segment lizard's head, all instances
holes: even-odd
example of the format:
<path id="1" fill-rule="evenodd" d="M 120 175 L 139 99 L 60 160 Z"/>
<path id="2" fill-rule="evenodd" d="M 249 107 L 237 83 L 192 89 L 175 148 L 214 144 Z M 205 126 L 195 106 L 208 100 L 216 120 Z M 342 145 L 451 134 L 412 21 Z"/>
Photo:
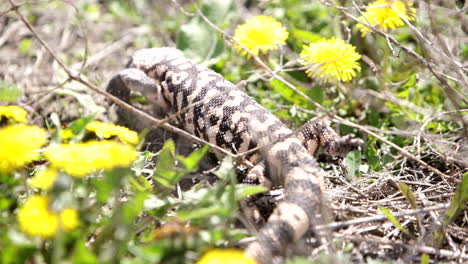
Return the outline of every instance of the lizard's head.
<path id="1" fill-rule="evenodd" d="M 112 78 L 107 86 L 106 90 L 112 94 L 127 101 L 129 98 L 131 93 L 139 93 L 147 98 L 149 102 L 156 103 L 160 95 L 161 88 L 159 82 L 151 78 L 147 75 L 141 70 L 137 68 L 128 68 L 121 71 Z"/>
<path id="2" fill-rule="evenodd" d="M 135 52 L 131 58 L 127 66 L 129 68 L 138 68 L 146 72 L 150 71 L 154 67 L 159 65 L 165 61 L 171 60 L 183 57 L 183 53 L 179 50 L 174 48 L 164 47 L 160 48 L 156 48 L 142 49 Z"/>
<path id="3" fill-rule="evenodd" d="M 125 83 L 121 77 L 123 75 L 119 74 L 115 74 L 109 82 L 106 88 L 106 91 L 111 94 L 126 102 L 128 102 L 130 98 L 130 90 Z"/>

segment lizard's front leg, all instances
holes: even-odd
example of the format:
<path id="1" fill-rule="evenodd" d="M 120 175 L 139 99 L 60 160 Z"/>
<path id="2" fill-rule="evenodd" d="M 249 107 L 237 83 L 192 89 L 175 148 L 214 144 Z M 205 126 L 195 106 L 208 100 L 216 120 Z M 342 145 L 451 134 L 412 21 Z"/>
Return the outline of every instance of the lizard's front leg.
<path id="1" fill-rule="evenodd" d="M 303 126 L 297 134 L 298 137 L 306 148 L 311 154 L 315 154 L 318 150 L 320 146 L 323 147 L 326 152 L 335 157 L 342 157 L 346 156 L 348 152 L 358 150 L 363 143 L 361 139 L 354 138 L 352 135 L 348 135 L 341 137 L 330 127 L 330 121 L 322 118 L 314 118 L 303 125 Z"/>
<path id="2" fill-rule="evenodd" d="M 258 195 L 254 195 L 245 198 L 240 201 L 241 208 L 247 220 L 251 222 L 256 229 L 264 225 L 265 220 L 260 212 L 260 210 L 256 203 L 257 199 L 259 198 Z M 251 184 L 257 184 L 263 187 L 269 191 L 273 185 L 271 180 L 266 177 L 266 168 L 265 161 L 261 161 L 252 168 L 250 170 L 246 176 L 242 181 L 242 183 Z"/>

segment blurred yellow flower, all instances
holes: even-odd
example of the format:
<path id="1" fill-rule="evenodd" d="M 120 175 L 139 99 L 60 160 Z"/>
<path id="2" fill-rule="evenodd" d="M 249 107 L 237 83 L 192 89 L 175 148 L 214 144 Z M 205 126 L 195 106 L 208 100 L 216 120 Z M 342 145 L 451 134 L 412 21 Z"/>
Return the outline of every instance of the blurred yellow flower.
<path id="1" fill-rule="evenodd" d="M 12 106 L 0 106 L 0 120 L 4 117 L 8 119 L 12 119 L 16 122 L 23 123 L 27 121 L 27 115 L 28 115 L 27 111 L 20 107 L 15 105 L 10 105 Z"/>
<path id="2" fill-rule="evenodd" d="M 44 196 L 34 195 L 28 199 L 18 213 L 17 218 L 21 229 L 27 234 L 33 236 L 40 236 L 45 238 L 53 236 L 58 230 L 59 222 L 57 216 L 53 213 L 48 210 L 48 198 Z"/>
<path id="3" fill-rule="evenodd" d="M 61 225 L 65 231 L 69 231 L 75 228 L 79 225 L 78 215 L 76 210 L 68 208 L 59 213 L 53 212 L 49 210 L 49 200 L 47 196 L 33 195 L 26 201 L 24 205 L 19 211 L 17 215 L 17 219 L 21 230 L 25 233 L 32 236 L 39 236 L 43 238 L 49 238 L 55 235 L 59 230 Z"/>
<path id="4" fill-rule="evenodd" d="M 258 56 L 259 52 L 265 53 L 270 50 L 274 50 L 278 48 L 278 45 L 284 45 L 286 40 L 288 37 L 288 31 L 281 24 L 273 18 L 268 16 L 257 16 L 247 21 L 243 24 L 238 26 L 235 31 L 234 40 L 249 49 L 254 54 Z M 235 48 L 240 51 L 241 54 L 250 57 L 246 51 L 239 45 L 235 45 Z"/>
<path id="5" fill-rule="evenodd" d="M 36 150 L 46 143 L 47 137 L 45 130 L 34 126 L 22 125 L 15 125 L 13 126 L 9 126 L 0 129 L 0 172 L 10 172 L 25 165 L 26 164 L 34 160 L 37 156 Z"/>
<path id="6" fill-rule="evenodd" d="M 306 66 L 310 66 L 310 68 L 306 70 L 307 74 L 312 77 L 324 82 L 341 81 L 349 81 L 356 76 L 356 72 L 360 72 L 361 68 L 357 61 L 361 58 L 360 54 L 356 52 L 355 47 L 339 39 L 332 38 L 330 39 L 323 39 L 303 47 L 303 50 L 300 55 L 300 62 Z"/>
<path id="7" fill-rule="evenodd" d="M 416 9 L 412 7 L 414 2 L 407 0 L 378 0 L 370 4 L 369 4 L 362 16 L 358 19 L 360 20 L 374 26 L 379 27 L 382 31 L 387 32 L 389 28 L 394 29 L 405 25 L 403 18 L 409 21 L 415 20 Z M 361 31 L 362 36 L 365 36 L 368 32 L 372 32 L 372 30 L 362 24 L 357 24 L 357 28 Z"/>
<path id="8" fill-rule="evenodd" d="M 30 186 L 37 188 L 46 190 L 50 190 L 53 186 L 58 176 L 58 174 L 57 170 L 50 168 L 49 169 L 37 171 L 35 175 L 31 180 L 29 183 Z"/>
<path id="9" fill-rule="evenodd" d="M 66 231 L 70 231 L 74 229 L 79 226 L 79 219 L 77 211 L 75 209 L 67 208 L 60 212 L 60 217 L 61 227 Z"/>
<path id="10" fill-rule="evenodd" d="M 46 158 L 51 162 L 54 167 L 63 169 L 69 174 L 76 177 L 82 177 L 93 171 L 100 169 L 104 169 L 108 170 L 117 167 L 128 167 L 137 157 L 135 147 L 129 145 L 125 145 L 112 141 L 90 141 L 90 142 L 75 144 L 66 144 L 51 146 L 45 152 Z"/>
<path id="11" fill-rule="evenodd" d="M 112 124 L 104 123 L 99 121 L 95 121 L 86 126 L 86 130 L 93 132 L 100 138 L 108 139 L 114 136 L 118 137 L 123 141 L 127 143 L 133 144 L 137 144 L 139 139 L 138 138 L 138 134 L 134 131 L 128 129 L 128 128 Z"/>
<path id="12" fill-rule="evenodd" d="M 205 254 L 198 260 L 196 264 L 257 264 L 254 260 L 246 256 L 242 250 L 232 249 L 214 249 L 209 251 Z"/>

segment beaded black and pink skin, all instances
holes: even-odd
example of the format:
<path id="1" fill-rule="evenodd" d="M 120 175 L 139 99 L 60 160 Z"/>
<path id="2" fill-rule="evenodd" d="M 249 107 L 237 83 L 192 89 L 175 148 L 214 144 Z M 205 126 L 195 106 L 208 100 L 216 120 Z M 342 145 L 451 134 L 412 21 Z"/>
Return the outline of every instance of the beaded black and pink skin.
<path id="1" fill-rule="evenodd" d="M 259 232 L 256 240 L 247 247 L 246 253 L 260 263 L 270 263 L 273 257 L 283 255 L 287 247 L 302 237 L 305 232 L 317 225 L 323 187 L 323 171 L 312 155 L 321 146 L 332 155 L 342 156 L 352 150 L 358 149 L 362 141 L 349 136 L 340 137 L 329 127 L 327 122 L 317 119 L 310 121 L 296 134 L 286 126 L 275 116 L 233 84 L 225 79 L 219 74 L 186 58 L 181 51 L 173 48 L 151 48 L 137 51 L 132 57 L 125 70 L 120 71 L 110 80 L 107 91 L 127 101 L 130 91 L 138 91 L 154 104 L 160 113 L 168 115 L 179 113 L 175 118 L 173 124 L 202 139 L 234 153 L 240 153 L 259 147 L 258 150 L 246 156 L 246 160 L 253 166 L 246 178 L 255 179 L 267 188 L 283 186 L 285 190 L 284 200 L 278 204 L 266 223 Z"/>

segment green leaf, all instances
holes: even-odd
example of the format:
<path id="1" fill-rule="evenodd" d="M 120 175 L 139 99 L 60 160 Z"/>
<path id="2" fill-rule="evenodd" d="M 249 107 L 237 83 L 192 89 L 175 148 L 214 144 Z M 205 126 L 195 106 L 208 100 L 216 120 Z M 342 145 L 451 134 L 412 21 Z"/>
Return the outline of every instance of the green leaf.
<path id="1" fill-rule="evenodd" d="M 174 169 L 175 163 L 175 144 L 173 140 L 167 140 L 163 146 L 162 150 L 159 152 L 158 159 L 156 166 L 156 170 L 159 171 L 170 171 Z"/>
<path id="2" fill-rule="evenodd" d="M 382 157 L 381 161 L 384 166 L 388 164 L 394 160 L 393 156 L 389 154 L 384 154 Z"/>
<path id="3" fill-rule="evenodd" d="M 366 115 L 367 122 L 371 125 L 376 127 L 380 127 L 382 124 L 384 119 L 382 117 L 377 110 L 373 109 L 370 109 Z"/>
<path id="4" fill-rule="evenodd" d="M 17 232 L 13 230 L 9 230 L 7 234 L 6 232 L 0 237 L 2 242 L 2 248 L 0 256 L 0 263 L 10 264 L 19 263 L 26 263 L 26 260 L 32 256 L 36 250 L 36 246 L 34 246 L 26 236 L 21 233 Z"/>
<path id="5" fill-rule="evenodd" d="M 21 97 L 23 95 L 23 91 L 17 87 L 14 83 L 4 82 L 5 81 L 0 81 L 0 101 L 11 102 L 16 102 L 20 96 Z"/>
<path id="6" fill-rule="evenodd" d="M 445 214 L 446 218 L 443 222 L 446 225 L 452 222 L 458 215 L 461 212 L 465 209 L 466 204 L 468 201 L 468 171 L 464 176 L 461 183 L 458 185 L 454 196 L 453 199 L 450 204 L 450 207 L 446 210 Z"/>
<path id="7" fill-rule="evenodd" d="M 88 20 L 95 21 L 101 18 L 100 6 L 96 4 L 86 3 L 82 8 L 84 15 L 87 19 Z"/>
<path id="8" fill-rule="evenodd" d="M 10 199 L 2 197 L 0 197 L 0 211 L 5 211 L 13 205 L 14 205 L 15 201 L 14 199 Z"/>
<path id="9" fill-rule="evenodd" d="M 218 205 L 214 205 L 206 208 L 195 208 L 189 212 L 186 212 L 186 214 L 180 214 L 181 217 L 186 220 L 191 220 L 209 217 L 215 215 L 220 214 L 220 212 L 224 209 L 220 206 Z"/>
<path id="10" fill-rule="evenodd" d="M 439 245 L 442 244 L 445 238 L 445 230 L 446 226 L 453 222 L 456 218 L 465 208 L 466 204 L 468 201 L 468 172 L 466 172 L 463 177 L 462 182 L 458 185 L 453 198 L 448 209 L 445 212 L 441 227 L 440 227 L 435 231 L 435 235 L 436 241 Z"/>
<path id="11" fill-rule="evenodd" d="M 75 244 L 75 246 L 71 259 L 74 264 L 91 264 L 98 263 L 96 256 L 93 253 L 86 245 L 86 241 L 82 239 L 79 239 Z"/>
<path id="12" fill-rule="evenodd" d="M 125 21 L 133 22 L 134 23 L 138 23 L 139 21 L 139 17 L 136 13 L 134 9 L 129 6 L 129 2 L 125 1 L 111 1 L 109 5 L 109 10 L 114 16 L 119 17 Z"/>
<path id="13" fill-rule="evenodd" d="M 213 23 L 218 25 L 226 22 L 230 20 L 234 13 L 234 6 L 232 0 L 225 0 L 221 1 L 217 0 L 203 0 L 201 8 L 202 13 Z"/>
<path id="14" fill-rule="evenodd" d="M 351 253 L 352 250 L 356 248 L 355 247 L 353 243 L 346 243 L 346 245 L 344 249 L 342 250 L 347 253 Z"/>
<path id="15" fill-rule="evenodd" d="M 75 143 L 80 142 L 83 138 L 85 134 L 86 130 L 86 126 L 95 120 L 96 116 L 97 115 L 91 115 L 89 116 L 83 117 L 76 120 L 71 123 L 68 129 L 72 131 L 75 136 L 72 140 L 70 140 L 71 143 Z"/>
<path id="16" fill-rule="evenodd" d="M 375 138 L 371 136 L 369 136 L 367 144 L 367 151 L 366 155 L 370 166 L 372 171 L 378 171 L 381 169 L 380 164 L 379 157 L 376 145 L 376 141 L 377 142 Z"/>
<path id="17" fill-rule="evenodd" d="M 465 44 L 463 48 L 462 55 L 464 59 L 468 59 L 468 44 Z"/>
<path id="18" fill-rule="evenodd" d="M 221 192 L 218 192 L 219 197 L 220 197 L 225 209 L 227 210 L 226 214 L 231 214 L 236 211 L 237 206 L 236 197 L 236 188 L 237 178 L 236 173 L 234 167 L 234 162 L 232 156 L 226 156 L 223 160 L 219 168 L 215 173 L 218 177 L 228 184 L 225 188 L 221 188 L 217 189 Z"/>
<path id="19" fill-rule="evenodd" d="M 104 107 L 99 105 L 94 101 L 94 97 L 87 92 L 78 92 L 73 89 L 72 88 L 67 86 L 66 88 L 55 89 L 54 92 L 55 93 L 62 95 L 68 95 L 74 97 L 80 104 L 84 108 L 88 110 L 88 113 L 102 113 L 106 111 Z M 67 84 L 67 85 L 72 86 L 70 85 L 77 82 L 72 82 Z"/>
<path id="20" fill-rule="evenodd" d="M 416 78 L 417 74 L 415 73 L 413 73 L 413 75 L 412 73 L 406 83 L 401 87 L 406 88 L 414 88 L 416 86 L 417 80 L 417 76 Z"/>
<path id="21" fill-rule="evenodd" d="M 50 118 L 49 118 L 55 129 L 52 134 L 51 139 L 51 143 L 60 144 L 62 141 L 61 134 L 62 128 L 60 118 L 56 112 L 54 112 L 50 114 Z M 48 123 L 47 123 L 48 125 L 50 124 Z"/>
<path id="22" fill-rule="evenodd" d="M 230 180 L 235 173 L 234 170 L 234 164 L 233 160 L 231 156 L 226 156 L 223 160 L 218 169 L 214 174 L 224 181 L 226 182 Z"/>
<path id="23" fill-rule="evenodd" d="M 251 195 L 253 195 L 261 193 L 268 191 L 268 189 L 258 185 L 238 184 L 236 186 L 236 199 L 239 200 Z"/>
<path id="24" fill-rule="evenodd" d="M 96 195 L 97 201 L 101 204 L 105 204 L 108 200 L 111 195 L 113 190 L 112 186 L 107 184 L 101 179 L 96 178 L 92 178 L 92 180 L 91 180 L 93 185 L 96 190 Z"/>
<path id="25" fill-rule="evenodd" d="M 283 98 L 297 106 L 308 109 L 314 109 L 314 107 L 309 101 L 282 82 L 276 79 L 273 80 L 269 82 L 269 83 L 275 92 L 279 93 Z M 298 89 L 305 93 L 307 93 L 306 89 L 299 87 L 298 88 Z"/>
<path id="26" fill-rule="evenodd" d="M 221 57 L 224 44 L 220 37 L 205 23 L 198 18 L 194 18 L 187 24 L 183 25 L 177 35 L 176 46 L 188 57 L 192 58 L 195 62 L 199 63 L 203 62 L 206 65 L 211 65 L 217 63 Z"/>
<path id="27" fill-rule="evenodd" d="M 30 245 L 24 245 L 18 246 L 8 245 L 2 249 L 2 254 L 0 259 L 2 264 L 3 263 L 8 264 L 23 263 L 27 263 L 27 261 L 26 260 L 30 258 L 34 253 L 36 249 L 34 246 Z"/>
<path id="28" fill-rule="evenodd" d="M 324 37 L 319 34 L 317 34 L 309 31 L 297 29 L 292 29 L 291 32 L 291 34 L 294 39 L 298 39 L 302 41 L 304 43 L 310 43 L 315 42 L 323 38 Z"/>
<path id="29" fill-rule="evenodd" d="M 133 96 L 135 97 L 131 97 L 129 102 L 132 104 L 137 103 L 145 104 L 148 103 L 148 99 L 144 96 Z"/>
<path id="30" fill-rule="evenodd" d="M 351 151 L 353 152 L 349 152 L 345 158 L 346 166 L 348 175 L 352 178 L 359 174 L 360 170 L 361 156 L 361 152 L 359 151 Z"/>
<path id="31" fill-rule="evenodd" d="M 286 263 L 289 264 L 310 264 L 315 263 L 317 262 L 313 262 L 309 260 L 305 257 L 300 257 L 296 256 L 294 257 Z"/>
<path id="32" fill-rule="evenodd" d="M 167 213 L 178 201 L 168 196 L 167 196 L 162 199 L 159 198 L 155 195 L 147 195 L 147 196 L 144 202 L 144 206 L 143 210 L 157 217 L 162 217 L 167 214 Z"/>
<path id="33" fill-rule="evenodd" d="M 311 99 L 320 104 L 322 104 L 324 99 L 324 94 L 323 87 L 319 85 L 315 85 L 308 94 L 309 95 Z M 305 90 L 304 88 L 298 87 L 299 88 Z M 313 106 L 311 107 L 315 108 L 315 106 Z"/>
<path id="34" fill-rule="evenodd" d="M 94 187 L 97 191 L 96 199 L 102 204 L 108 202 L 108 200 L 111 195 L 116 189 L 121 187 L 122 180 L 127 176 L 131 174 L 130 168 L 116 168 L 111 170 L 103 172 L 103 177 L 96 178 L 92 178 L 93 183 Z"/>
<path id="35" fill-rule="evenodd" d="M 153 188 L 150 182 L 142 175 L 138 175 L 129 179 L 129 186 L 134 190 L 138 192 L 148 192 L 153 190 Z"/>
<path id="36" fill-rule="evenodd" d="M 428 254 L 427 253 L 423 253 L 421 256 L 421 258 L 420 263 L 423 264 L 429 264 L 430 262 L 430 258 Z"/>
<path id="37" fill-rule="evenodd" d="M 135 219 L 143 210 L 145 201 L 148 196 L 148 193 L 140 192 L 141 193 L 136 193 L 134 197 L 133 197 L 123 205 L 123 219 L 125 224 L 129 225 L 133 225 L 133 223 Z"/>
<path id="38" fill-rule="evenodd" d="M 414 194 L 405 183 L 401 182 L 398 182 L 398 185 L 401 192 L 409 201 L 412 209 L 417 209 L 416 200 Z"/>
<path id="39" fill-rule="evenodd" d="M 18 47 L 19 51 L 20 54 L 24 55 L 28 55 L 30 52 L 30 51 L 32 44 L 32 40 L 30 38 L 26 38 L 21 40 Z"/>
<path id="40" fill-rule="evenodd" d="M 128 249 L 131 254 L 135 256 L 134 262 L 124 261 L 120 262 L 125 264 L 133 263 L 137 264 L 142 263 L 164 263 L 160 260 L 163 258 L 164 254 L 168 254 L 172 248 L 166 248 L 159 243 L 153 243 L 149 245 L 136 244 L 138 245 L 129 244 Z"/>
<path id="41" fill-rule="evenodd" d="M 154 179 L 160 184 L 167 189 L 171 189 L 173 185 L 177 183 L 177 168 L 175 167 L 176 163 L 175 154 L 175 146 L 174 141 L 168 139 L 165 143 L 162 149 L 159 153 L 154 175 Z"/>
<path id="42" fill-rule="evenodd" d="M 162 149 L 159 153 L 154 174 L 154 179 L 159 185 L 155 185 L 156 192 L 163 196 L 167 194 L 172 188 L 176 184 L 181 180 L 184 176 L 197 168 L 198 164 L 208 150 L 206 146 L 191 153 L 187 158 L 180 156 L 176 156 L 175 151 L 175 143 L 171 140 L 167 140 Z M 177 159 L 183 166 L 176 166 Z"/>
<path id="43" fill-rule="evenodd" d="M 399 221 L 393 216 L 389 209 L 382 207 L 379 206 L 379 210 L 384 213 L 385 216 L 399 229 L 404 233 L 413 239 L 416 237 L 405 228 L 401 225 Z"/>
<path id="44" fill-rule="evenodd" d="M 178 160 L 184 165 L 186 170 L 190 172 L 197 169 L 199 163 L 203 158 L 206 154 L 210 148 L 206 145 L 199 149 L 198 149 L 191 153 L 188 157 L 178 156 L 177 157 Z"/>
<path id="45" fill-rule="evenodd" d="M 209 66 L 217 63 L 222 57 L 224 46 L 224 42 L 220 35 L 213 30 L 208 24 L 198 17 L 194 17 L 188 24 L 183 25 L 177 35 L 176 44 L 177 48 L 181 50 L 189 57 L 195 60 L 195 61 Z M 222 27 L 225 23 L 229 22 L 234 14 L 234 5 L 232 0 L 226 0 L 222 1 L 216 0 L 202 0 L 201 12 L 212 22 Z"/>

